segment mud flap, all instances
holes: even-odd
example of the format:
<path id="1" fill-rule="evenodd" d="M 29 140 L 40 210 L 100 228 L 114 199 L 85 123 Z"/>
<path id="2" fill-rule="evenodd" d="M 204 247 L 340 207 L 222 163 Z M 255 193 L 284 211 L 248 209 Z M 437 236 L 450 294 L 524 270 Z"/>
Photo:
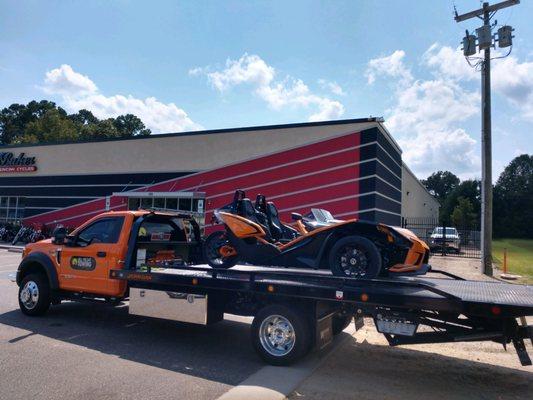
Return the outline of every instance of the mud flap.
<path id="1" fill-rule="evenodd" d="M 316 320 L 316 339 L 315 337 L 316 348 L 319 350 L 323 349 L 331 343 L 333 339 L 333 332 L 332 325 L 333 313 L 332 313 Z"/>

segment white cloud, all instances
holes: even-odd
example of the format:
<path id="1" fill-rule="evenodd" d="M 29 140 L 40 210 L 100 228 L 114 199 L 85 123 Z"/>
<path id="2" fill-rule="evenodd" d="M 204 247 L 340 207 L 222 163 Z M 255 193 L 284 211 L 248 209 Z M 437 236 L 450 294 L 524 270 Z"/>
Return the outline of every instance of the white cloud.
<path id="1" fill-rule="evenodd" d="M 130 95 L 126 96 L 120 95 L 106 96 L 100 92 L 95 83 L 88 77 L 73 70 L 71 66 L 65 64 L 46 73 L 43 89 L 46 93 L 60 95 L 64 105 L 69 111 L 74 112 L 84 108 L 89 110 L 99 118 L 107 118 L 129 113 L 136 115 L 155 133 L 175 132 L 189 130 L 197 130 L 203 128 L 198 124 L 193 122 L 184 110 L 172 103 L 164 103 L 151 96 L 145 99 L 139 99 Z"/>
<path id="2" fill-rule="evenodd" d="M 45 84 L 44 88 L 47 93 L 54 94 L 59 94 L 67 96 L 85 95 L 95 93 L 99 90 L 98 89 L 94 82 L 86 76 L 75 72 L 70 65 L 62 64 L 60 67 L 47 72 L 45 78 Z"/>
<path id="3" fill-rule="evenodd" d="M 193 68 L 188 71 L 189 75 L 193 76 L 197 76 L 207 72 L 205 68 L 201 67 L 195 67 L 197 68 Z"/>
<path id="4" fill-rule="evenodd" d="M 340 85 L 335 81 L 328 81 L 324 79 L 320 79 L 319 78 L 318 83 L 323 89 L 331 91 L 331 92 L 336 95 L 341 96 L 347 95 L 346 94 Z"/>
<path id="5" fill-rule="evenodd" d="M 533 62 L 519 62 L 515 56 L 510 56 L 505 58 L 493 60 L 491 75 L 492 87 L 495 92 L 503 96 L 514 106 L 521 112 L 520 117 L 533 121 Z M 442 79 L 449 79 L 457 81 L 476 81 L 480 82 L 481 77 L 480 72 L 468 65 L 460 49 L 454 49 L 448 46 L 442 46 L 435 43 L 425 52 L 422 59 L 424 64 L 429 67 L 436 76 Z M 493 56 L 501 56 L 501 52 L 497 51 Z"/>
<path id="6" fill-rule="evenodd" d="M 467 80 L 471 80 L 480 79 L 480 73 L 470 66 L 465 59 L 460 48 L 453 49 L 452 47 L 439 45 L 438 43 L 435 43 L 429 47 L 422 57 L 423 63 L 427 66 L 432 69 L 435 74 L 444 79 Z"/>
<path id="7" fill-rule="evenodd" d="M 476 176 L 479 169 L 479 158 L 476 153 L 476 141 L 463 129 L 459 126 L 461 122 L 478 113 L 479 93 L 464 90 L 454 79 L 445 79 L 440 70 L 440 66 L 431 60 L 435 48 L 431 48 L 426 52 L 425 61 L 432 69 L 435 79 L 425 80 L 415 80 L 409 67 L 404 64 L 405 52 L 398 50 L 388 56 L 372 60 L 368 63 L 367 76 L 369 84 L 373 84 L 378 76 L 384 76 L 395 78 L 394 102 L 388 113 L 386 125 L 399 142 L 403 150 L 403 159 L 419 176 L 424 177 L 439 169 L 448 169 L 463 177 Z"/>
<path id="8" fill-rule="evenodd" d="M 401 132 L 407 132 L 414 127 L 418 128 L 442 130 L 443 127 L 448 127 L 474 116 L 478 111 L 479 94 L 475 92 L 468 92 L 455 83 L 438 80 L 423 80 L 415 81 L 408 85 L 399 87 L 396 93 L 396 103 L 388 120 L 388 124 L 391 129 L 395 129 Z"/>
<path id="9" fill-rule="evenodd" d="M 463 177 L 476 176 L 479 169 L 479 158 L 476 152 L 476 141 L 463 129 L 458 126 L 463 121 L 473 116 L 479 112 L 478 107 L 479 95 L 474 92 L 467 92 L 455 83 L 438 80 L 416 81 L 409 86 L 403 87 L 397 92 L 398 100 L 391 112 L 386 124 L 393 133 L 399 135 L 399 143 L 404 151 L 403 157 L 407 164 L 422 177 L 428 175 L 436 170 L 446 168 Z"/>
<path id="10" fill-rule="evenodd" d="M 373 84 L 378 77 L 385 75 L 393 78 L 397 78 L 402 82 L 408 82 L 412 80 L 412 75 L 410 70 L 404 65 L 403 60 L 405 56 L 405 52 L 402 50 L 396 50 L 391 55 L 373 59 L 369 61 L 365 74 L 368 84 Z"/>
<path id="11" fill-rule="evenodd" d="M 210 72 L 208 67 L 195 67 L 188 72 L 192 75 L 205 74 L 212 86 L 219 91 L 224 92 L 238 85 L 251 85 L 256 95 L 262 99 L 273 109 L 279 110 L 286 106 L 309 108 L 316 109 L 309 117 L 310 121 L 334 119 L 340 117 L 344 112 L 344 106 L 338 101 L 314 94 L 302 80 L 288 77 L 282 80 L 276 80 L 276 70 L 257 55 L 245 54 L 237 60 L 227 59 L 224 69 Z"/>
<path id="12" fill-rule="evenodd" d="M 256 55 L 251 55 L 245 54 L 238 60 L 227 59 L 225 70 L 207 73 L 208 78 L 212 85 L 220 91 L 224 91 L 234 86 L 245 83 L 255 84 L 259 87 L 269 86 L 274 79 L 275 73 L 274 68 L 266 64 L 266 62 Z"/>
<path id="13" fill-rule="evenodd" d="M 495 91 L 500 94 L 506 97 L 509 102 L 519 109 L 525 119 L 533 121 L 533 62 L 526 62 L 520 63 L 515 57 L 511 56 L 507 58 L 495 61 L 492 71 L 492 84 Z"/>

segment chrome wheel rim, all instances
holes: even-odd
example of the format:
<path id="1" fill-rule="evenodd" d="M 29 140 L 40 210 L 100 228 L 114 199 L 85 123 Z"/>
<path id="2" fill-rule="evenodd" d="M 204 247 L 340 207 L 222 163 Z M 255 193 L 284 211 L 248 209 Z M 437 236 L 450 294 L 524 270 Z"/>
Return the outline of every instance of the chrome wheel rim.
<path id="1" fill-rule="evenodd" d="M 270 354 L 277 357 L 284 356 L 290 353 L 294 347 L 296 339 L 293 326 L 287 318 L 279 315 L 271 315 L 263 320 L 259 329 L 260 341 L 264 349 Z"/>
<path id="2" fill-rule="evenodd" d="M 346 246 L 341 248 L 338 254 L 338 261 L 341 268 L 346 276 L 351 277 L 364 277 L 368 270 L 369 265 L 369 261 L 364 251 L 355 247 L 351 246 Z"/>
<path id="3" fill-rule="evenodd" d="M 33 309 L 37 305 L 39 298 L 39 289 L 37 285 L 34 281 L 27 281 L 20 293 L 20 299 L 25 308 L 29 310 Z"/>

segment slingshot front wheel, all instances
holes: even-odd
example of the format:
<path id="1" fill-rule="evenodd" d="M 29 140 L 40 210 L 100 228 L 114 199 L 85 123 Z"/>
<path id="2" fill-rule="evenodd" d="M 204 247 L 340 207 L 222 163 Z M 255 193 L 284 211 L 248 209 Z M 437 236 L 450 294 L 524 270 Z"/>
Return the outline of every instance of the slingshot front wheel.
<path id="1" fill-rule="evenodd" d="M 212 268 L 223 269 L 227 269 L 232 267 L 238 263 L 238 256 L 235 250 L 228 240 L 226 231 L 217 231 L 210 234 L 206 239 L 204 243 L 204 255 L 207 262 Z"/>
<path id="2" fill-rule="evenodd" d="M 360 279 L 370 279 L 375 278 L 380 274 L 382 266 L 382 261 L 380 253 L 376 245 L 366 238 L 359 236 L 350 236 L 338 240 L 332 248 L 329 255 L 329 263 L 332 273 L 337 276 Z"/>

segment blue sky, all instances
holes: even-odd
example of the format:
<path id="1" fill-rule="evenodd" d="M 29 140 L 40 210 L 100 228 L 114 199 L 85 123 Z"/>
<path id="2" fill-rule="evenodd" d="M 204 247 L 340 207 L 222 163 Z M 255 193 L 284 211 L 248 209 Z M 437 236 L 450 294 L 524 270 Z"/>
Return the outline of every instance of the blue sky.
<path id="1" fill-rule="evenodd" d="M 465 29 L 472 30 L 480 25 L 476 19 L 458 24 L 452 18 L 453 1 L 147 1 L 2 1 L 0 17 L 0 106 L 44 98 L 53 100 L 70 111 L 86 107 L 102 118 L 128 112 L 139 115 L 154 132 L 164 132 L 298 122 L 312 120 L 384 116 L 389 130 L 402 146 L 406 162 L 421 178 L 438 169 L 449 169 L 464 178 L 480 176 L 479 148 L 480 134 L 480 75 L 468 67 L 458 48 Z M 515 46 L 510 58 L 493 62 L 493 131 L 495 179 L 507 163 L 519 153 L 533 153 L 531 135 L 533 120 L 533 10 L 531 1 L 526 0 L 517 6 L 499 12 L 496 16 L 499 24 L 511 24 L 516 30 Z M 479 7 L 480 1 L 455 0 L 459 13 Z"/>

